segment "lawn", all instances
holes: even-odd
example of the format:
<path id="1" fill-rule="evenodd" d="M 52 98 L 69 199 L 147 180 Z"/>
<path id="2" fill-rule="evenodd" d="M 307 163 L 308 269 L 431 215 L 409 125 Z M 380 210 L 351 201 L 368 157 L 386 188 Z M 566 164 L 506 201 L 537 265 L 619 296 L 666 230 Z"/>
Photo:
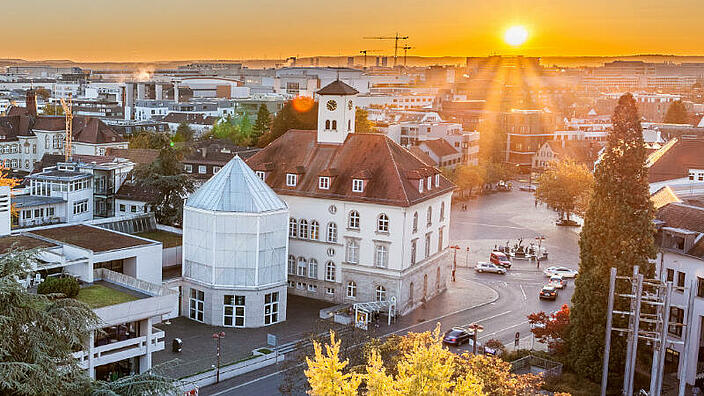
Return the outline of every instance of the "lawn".
<path id="1" fill-rule="evenodd" d="M 129 294 L 101 285 L 94 285 L 87 287 L 81 288 L 76 299 L 87 304 L 92 308 L 98 308 L 122 303 L 137 300 L 138 298 Z"/>
<path id="2" fill-rule="evenodd" d="M 182 235 L 165 231 L 159 230 L 145 232 L 134 234 L 137 236 L 157 241 L 162 242 L 164 248 L 168 248 L 182 245 Z"/>

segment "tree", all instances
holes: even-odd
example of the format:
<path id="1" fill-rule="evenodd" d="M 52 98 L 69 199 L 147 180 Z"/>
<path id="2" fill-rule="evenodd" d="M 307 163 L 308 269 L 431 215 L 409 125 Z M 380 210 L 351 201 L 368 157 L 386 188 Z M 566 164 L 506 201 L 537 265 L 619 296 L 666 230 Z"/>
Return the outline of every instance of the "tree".
<path id="1" fill-rule="evenodd" d="M 148 130 L 142 130 L 130 136 L 129 143 L 129 148 L 154 149 L 160 150 L 170 146 L 171 142 L 171 139 L 168 133 Z"/>
<path id="2" fill-rule="evenodd" d="M 537 181 L 536 198 L 547 205 L 560 213 L 560 217 L 569 220 L 572 213 L 583 215 L 586 211 L 591 193 L 593 182 L 593 176 L 589 170 L 584 165 L 571 161 L 551 161 L 546 171 L 538 177 Z"/>
<path id="3" fill-rule="evenodd" d="M 193 141 L 194 135 L 195 134 L 193 130 L 186 122 L 182 122 L 177 128 L 173 140 L 175 142 L 189 142 Z"/>
<path id="4" fill-rule="evenodd" d="M 357 391 L 362 379 L 360 375 L 351 373 L 344 373 L 342 372 L 349 363 L 349 360 L 340 361 L 339 355 L 340 349 L 340 341 L 335 339 L 334 332 L 330 331 L 330 344 L 325 346 L 325 354 L 323 354 L 321 344 L 316 342 L 314 344 L 315 354 L 313 359 L 306 358 L 308 369 L 305 370 L 305 374 L 308 379 L 311 389 L 310 395 L 323 396 L 334 396 L 338 395 L 349 396 L 357 395 Z"/>
<path id="5" fill-rule="evenodd" d="M 45 115 L 64 115 L 64 111 L 62 106 L 60 105 L 50 103 L 46 103 L 44 106 L 43 113 Z"/>
<path id="6" fill-rule="evenodd" d="M 183 157 L 183 152 L 167 146 L 161 150 L 158 159 L 150 164 L 141 164 L 134 170 L 138 185 L 144 188 L 154 192 L 153 197 L 148 204 L 154 211 L 155 217 L 158 223 L 178 226 L 182 224 L 184 199 L 195 189 L 191 177 L 181 173 L 181 166 L 180 162 Z"/>
<path id="7" fill-rule="evenodd" d="M 463 165 L 456 168 L 454 174 L 454 181 L 460 189 L 463 192 L 468 190 L 470 196 L 474 188 L 481 187 L 484 183 L 485 177 L 483 168 L 473 165 Z"/>
<path id="8" fill-rule="evenodd" d="M 51 97 L 51 91 L 45 88 L 37 88 L 35 91 L 37 97 L 39 97 L 46 101 Z"/>
<path id="9" fill-rule="evenodd" d="M 274 140 L 282 135 L 290 129 L 297 129 L 312 130 L 317 129 L 317 115 L 318 103 L 311 98 L 305 97 L 298 97 L 286 103 L 282 109 L 277 113 L 272 122 L 271 130 L 260 137 L 257 143 L 257 147 L 264 147 Z"/>
<path id="10" fill-rule="evenodd" d="M 366 109 L 357 107 L 355 114 L 355 133 L 381 133 L 378 129 L 374 128 L 373 123 L 369 120 L 368 116 L 368 112 Z"/>
<path id="11" fill-rule="evenodd" d="M 654 266 L 648 260 L 655 257 L 654 236 L 654 208 L 650 200 L 647 173 L 645 166 L 646 154 L 639 117 L 634 99 L 629 93 L 621 97 L 612 117 L 613 129 L 609 134 L 605 151 L 596 169 L 594 189 L 579 240 L 580 252 L 579 275 L 576 279 L 570 315 L 569 356 L 568 361 L 577 374 L 599 383 L 601 374 L 610 267 L 616 267 L 619 275 L 630 275 L 634 266 L 638 265 L 647 278 L 654 276 Z M 608 382 L 615 385 L 621 382 L 625 349 L 624 337 L 612 337 L 610 371 L 614 379 Z M 618 316 L 614 323 L 614 327 L 627 327 Z M 616 309 L 625 310 L 624 302 L 619 301 Z M 625 288 L 619 288 L 618 293 L 626 292 Z"/>
<path id="12" fill-rule="evenodd" d="M 670 105 L 667 111 L 663 122 L 667 123 L 684 124 L 689 123 L 689 115 L 687 110 L 685 106 L 681 100 L 677 100 Z"/>
<path id="13" fill-rule="evenodd" d="M 543 312 L 539 312 L 528 315 L 528 320 L 531 325 L 531 331 L 540 343 L 546 344 L 550 350 L 561 356 L 566 352 L 565 347 L 569 334 L 569 318 L 570 310 L 568 305 L 564 304 L 559 311 L 550 314 Z"/>
<path id="14" fill-rule="evenodd" d="M 225 139 L 230 141 L 234 144 L 240 146 L 249 146 L 254 143 L 252 140 L 253 126 L 251 121 L 246 113 L 233 116 L 229 115 L 215 123 L 209 135 L 211 135 L 218 139 Z"/>
<path id="15" fill-rule="evenodd" d="M 271 114 L 266 106 L 263 102 L 258 109 L 257 117 L 254 124 L 252 131 L 252 139 L 253 143 L 256 143 L 262 135 L 268 132 L 271 128 L 272 121 L 271 118 Z"/>
<path id="16" fill-rule="evenodd" d="M 503 180 L 504 181 L 512 179 L 515 175 L 515 167 L 505 164 L 492 162 L 488 162 L 483 166 L 484 170 L 484 183 L 489 184 L 493 184 Z"/>

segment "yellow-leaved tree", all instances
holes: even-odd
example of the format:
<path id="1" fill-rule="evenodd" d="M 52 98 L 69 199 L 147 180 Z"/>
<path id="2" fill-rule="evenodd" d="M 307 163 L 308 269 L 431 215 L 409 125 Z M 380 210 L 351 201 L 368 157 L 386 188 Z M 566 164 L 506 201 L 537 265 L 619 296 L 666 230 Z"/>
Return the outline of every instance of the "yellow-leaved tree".
<path id="1" fill-rule="evenodd" d="M 311 387 L 310 394 L 318 396 L 350 396 L 357 395 L 357 390 L 362 380 L 360 375 L 353 373 L 343 373 L 343 371 L 348 364 L 348 360 L 340 361 L 339 355 L 340 349 L 340 341 L 335 339 L 334 332 L 330 332 L 330 344 L 325 345 L 325 354 L 323 354 L 323 348 L 321 344 L 316 342 L 314 344 L 315 355 L 313 359 L 306 357 L 308 368 L 305 373 Z"/>

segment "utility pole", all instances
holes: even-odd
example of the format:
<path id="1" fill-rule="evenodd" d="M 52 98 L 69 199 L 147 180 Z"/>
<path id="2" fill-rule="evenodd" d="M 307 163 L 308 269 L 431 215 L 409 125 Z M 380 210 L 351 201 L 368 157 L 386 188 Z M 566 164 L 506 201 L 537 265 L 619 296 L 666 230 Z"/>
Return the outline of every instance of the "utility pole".
<path id="1" fill-rule="evenodd" d="M 220 375 L 221 353 L 221 339 L 225 337 L 225 332 L 221 331 L 220 333 L 215 333 L 211 336 L 216 340 L 216 365 L 217 363 L 216 370 L 216 383 L 219 383 L 220 379 Z"/>

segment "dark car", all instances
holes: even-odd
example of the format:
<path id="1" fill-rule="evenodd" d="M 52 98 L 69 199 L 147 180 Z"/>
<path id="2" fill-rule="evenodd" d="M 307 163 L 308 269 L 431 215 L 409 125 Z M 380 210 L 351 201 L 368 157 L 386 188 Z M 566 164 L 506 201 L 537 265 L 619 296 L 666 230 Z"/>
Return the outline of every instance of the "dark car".
<path id="1" fill-rule="evenodd" d="M 458 346 L 464 343 L 470 343 L 471 334 L 467 330 L 460 328 L 454 328 L 447 331 L 443 338 L 443 343 Z"/>
<path id="2" fill-rule="evenodd" d="M 546 299 L 555 300 L 557 297 L 558 293 L 554 286 L 544 286 L 541 290 L 539 294 L 540 299 Z"/>

